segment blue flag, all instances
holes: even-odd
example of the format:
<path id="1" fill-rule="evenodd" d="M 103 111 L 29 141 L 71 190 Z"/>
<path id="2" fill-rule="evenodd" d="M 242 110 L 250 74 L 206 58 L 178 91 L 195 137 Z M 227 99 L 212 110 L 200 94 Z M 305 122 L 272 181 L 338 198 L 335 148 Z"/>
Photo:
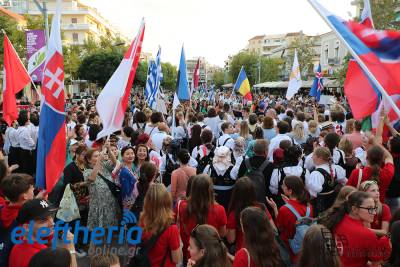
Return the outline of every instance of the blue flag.
<path id="1" fill-rule="evenodd" d="M 320 100 L 321 93 L 324 87 L 323 86 L 323 77 L 321 69 L 321 65 L 319 63 L 317 70 L 315 74 L 315 78 L 313 83 L 311 87 L 309 95 L 316 98 L 316 102 Z"/>
<path id="2" fill-rule="evenodd" d="M 178 99 L 182 101 L 189 100 L 190 100 L 190 94 L 187 77 L 187 69 L 186 65 L 184 49 L 182 45 L 180 62 L 179 67 L 177 83 L 177 93 Z"/>

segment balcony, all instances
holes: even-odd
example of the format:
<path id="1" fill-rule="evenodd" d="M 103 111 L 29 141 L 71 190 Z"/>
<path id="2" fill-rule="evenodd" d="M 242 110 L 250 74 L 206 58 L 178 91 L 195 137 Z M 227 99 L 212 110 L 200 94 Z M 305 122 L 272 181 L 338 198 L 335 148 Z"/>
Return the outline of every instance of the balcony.
<path id="1" fill-rule="evenodd" d="M 338 58 L 328 58 L 328 65 L 340 65 L 340 59 Z"/>

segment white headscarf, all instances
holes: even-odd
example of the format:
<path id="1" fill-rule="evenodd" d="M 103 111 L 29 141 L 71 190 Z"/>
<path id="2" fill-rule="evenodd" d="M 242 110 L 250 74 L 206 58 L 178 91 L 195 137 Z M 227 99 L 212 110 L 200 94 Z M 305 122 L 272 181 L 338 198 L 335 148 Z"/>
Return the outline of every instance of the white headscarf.
<path id="1" fill-rule="evenodd" d="M 218 175 L 223 175 L 229 167 L 234 166 L 231 162 L 231 152 L 229 148 L 224 146 L 220 146 L 215 149 L 214 154 L 213 162 L 213 166 L 216 171 Z"/>

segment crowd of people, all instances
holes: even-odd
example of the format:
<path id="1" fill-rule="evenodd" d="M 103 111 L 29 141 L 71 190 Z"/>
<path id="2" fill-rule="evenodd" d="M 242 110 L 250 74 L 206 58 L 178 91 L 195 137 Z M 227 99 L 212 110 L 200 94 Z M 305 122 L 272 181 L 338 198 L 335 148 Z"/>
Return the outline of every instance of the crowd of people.
<path id="1" fill-rule="evenodd" d="M 171 95 L 167 101 L 169 115 L 147 108 L 141 92 L 131 96 L 135 109 L 127 109 L 121 130 L 108 137 L 97 139 L 97 135 L 102 129 L 101 119 L 96 111 L 95 100 L 67 104 L 67 145 L 65 170 L 51 193 L 34 187 L 36 175 L 36 150 L 40 110 L 21 110 L 17 121 L 3 131 L 0 165 L 0 266 L 20 267 L 35 266 L 77 266 L 80 258 L 88 256 L 92 267 L 119 266 L 184 266 L 195 267 L 228 266 L 241 267 L 322 266 L 331 267 L 400 266 L 400 135 L 382 111 L 378 127 L 371 130 L 362 129 L 362 122 L 352 118 L 351 112 L 342 98 L 328 105 L 319 105 L 307 96 L 297 96 L 291 101 L 263 93 L 254 95 L 253 101 L 244 103 L 242 99 L 229 93 L 217 91 L 212 101 L 198 97 L 181 104 L 173 113 Z M 97 227 L 109 228 L 120 225 L 123 213 L 128 210 L 134 214 L 143 233 L 135 254 L 129 256 L 112 253 L 91 253 L 90 247 L 95 245 L 83 242 L 84 236 L 73 237 L 73 229 L 63 233 L 67 239 L 78 242 L 61 243 L 54 247 L 36 242 L 40 235 L 40 227 L 52 228 L 57 221 L 77 222 L 91 230 Z M 17 245 L 11 233 L 17 225 L 25 229 Z M 76 204 L 75 217 L 69 219 L 62 211 L 71 207 Z"/>

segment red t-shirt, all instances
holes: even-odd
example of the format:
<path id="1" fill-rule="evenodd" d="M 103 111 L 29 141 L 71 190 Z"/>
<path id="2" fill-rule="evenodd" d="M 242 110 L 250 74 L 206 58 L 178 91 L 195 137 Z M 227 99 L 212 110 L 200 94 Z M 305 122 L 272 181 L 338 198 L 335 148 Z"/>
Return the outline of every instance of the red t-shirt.
<path id="1" fill-rule="evenodd" d="M 230 230 L 236 230 L 236 252 L 244 246 L 244 238 L 243 233 L 241 227 L 238 227 L 238 224 L 235 217 L 235 211 L 231 211 L 228 216 L 227 223 L 227 229 Z M 268 210 L 266 208 L 265 211 L 266 211 L 269 221 L 271 218 L 271 216 Z M 260 206 L 256 205 L 254 206 L 261 208 Z"/>
<path id="2" fill-rule="evenodd" d="M 293 239 L 296 232 L 296 228 L 295 226 L 297 221 L 296 217 L 286 206 L 282 206 L 279 210 L 278 215 L 276 219 L 276 225 L 278 229 L 280 237 L 287 247 L 291 257 L 292 262 L 296 263 L 296 255 L 292 251 L 289 244 L 289 239 Z M 307 205 L 303 204 L 296 200 L 289 200 L 288 203 L 291 204 L 302 217 L 306 215 Z M 310 216 L 312 219 L 313 215 L 313 210 L 311 204 L 309 204 L 311 209 Z"/>
<path id="3" fill-rule="evenodd" d="M 256 265 L 251 257 L 249 255 L 247 251 L 243 248 L 242 248 L 236 252 L 233 264 L 233 267 L 249 267 L 248 262 L 249 256 L 250 258 L 250 267 L 256 267 Z"/>
<path id="4" fill-rule="evenodd" d="M 380 181 L 378 185 L 379 185 L 380 199 L 381 203 L 385 203 L 385 198 L 386 192 L 391 182 L 394 175 L 394 165 L 391 163 L 387 163 L 381 168 L 379 178 Z M 358 183 L 359 169 L 354 169 L 351 174 L 347 182 L 347 185 L 350 185 L 356 188 Z M 363 182 L 367 180 L 371 177 L 372 169 L 368 166 L 367 166 L 362 169 L 362 177 L 361 182 Z"/>
<path id="5" fill-rule="evenodd" d="M 150 261 L 152 267 L 156 267 L 161 266 L 164 257 L 168 252 L 165 262 L 164 267 L 174 267 L 177 265 L 172 262 L 171 255 L 171 251 L 179 249 L 180 245 L 180 239 L 178 227 L 175 225 L 171 225 L 163 232 L 152 249 L 150 250 L 148 254 Z M 148 232 L 144 232 L 142 236 L 143 242 L 151 238 L 152 234 Z"/>
<path id="6" fill-rule="evenodd" d="M 390 241 L 386 236 L 379 239 L 377 237 L 370 229 L 366 228 L 360 220 L 354 219 L 346 214 L 340 223 L 335 228 L 333 232 L 335 237 L 339 256 L 343 267 L 366 267 L 368 261 L 379 261 L 387 259 L 390 255 L 391 250 L 390 245 Z"/>
<path id="7" fill-rule="evenodd" d="M 372 229 L 376 229 L 378 230 L 382 228 L 382 222 L 390 222 L 391 218 L 391 212 L 389 206 L 385 204 L 382 204 L 382 211 L 380 216 L 377 214 L 375 215 L 373 223 L 371 223 L 371 227 Z"/>
<path id="8" fill-rule="evenodd" d="M 33 243 L 35 244 L 29 244 L 25 242 L 21 244 L 17 244 L 12 248 L 9 259 L 9 267 L 28 267 L 32 257 L 37 253 L 42 250 L 47 248 L 47 246 L 43 244 Z"/>
<path id="9" fill-rule="evenodd" d="M 7 228 L 15 221 L 17 217 L 22 206 L 20 205 L 10 205 L 9 202 L 0 210 L 0 218 L 2 226 L 2 227 Z"/>
<path id="10" fill-rule="evenodd" d="M 188 218 L 185 218 L 186 209 L 187 205 L 187 201 L 185 200 L 180 202 L 179 211 L 179 216 L 180 234 L 182 239 L 183 245 L 183 252 L 186 257 L 188 253 L 187 249 L 189 244 L 189 240 L 191 231 L 196 227 L 197 223 L 196 218 L 192 216 Z M 227 224 L 227 218 L 226 213 L 224 207 L 218 204 L 219 203 L 214 203 L 209 209 L 207 218 L 206 223 L 214 227 L 218 230 Z"/>

